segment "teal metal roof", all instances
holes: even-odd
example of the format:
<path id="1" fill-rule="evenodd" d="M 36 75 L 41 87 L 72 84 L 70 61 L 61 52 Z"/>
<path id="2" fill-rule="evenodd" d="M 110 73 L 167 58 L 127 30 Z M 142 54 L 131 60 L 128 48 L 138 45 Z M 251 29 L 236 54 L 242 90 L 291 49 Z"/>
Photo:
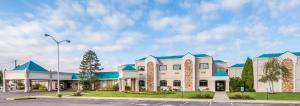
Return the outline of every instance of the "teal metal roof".
<path id="1" fill-rule="evenodd" d="M 133 67 L 136 65 L 132 64 L 127 64 L 123 66 L 125 67 L 121 70 L 129 71 L 132 71 L 137 70 Z"/>
<path id="2" fill-rule="evenodd" d="M 104 79 L 118 79 L 119 77 L 119 72 L 100 72 L 96 73 L 96 75 L 97 79 L 101 79 L 99 80 Z"/>
<path id="3" fill-rule="evenodd" d="M 244 64 L 235 64 L 230 67 L 244 67 Z"/>
<path id="4" fill-rule="evenodd" d="M 215 60 L 212 62 L 217 63 L 224 63 L 224 61 L 222 60 Z"/>
<path id="5" fill-rule="evenodd" d="M 290 51 L 287 51 L 283 53 L 273 53 L 263 54 L 257 57 L 258 58 L 265 58 L 278 57 L 283 54 L 287 52 L 288 52 Z M 300 56 L 300 52 L 290 52 L 291 53 L 297 55 L 295 56 Z"/>
<path id="6" fill-rule="evenodd" d="M 120 78 L 119 77 L 119 72 L 115 71 L 113 72 L 97 72 L 96 74 L 96 78 L 99 80 L 116 79 Z M 80 78 L 79 73 L 73 73 L 72 76 L 72 80 L 80 80 Z"/>
<path id="7" fill-rule="evenodd" d="M 228 74 L 223 71 L 216 71 L 213 76 L 228 76 Z"/>
<path id="8" fill-rule="evenodd" d="M 43 72 L 47 72 L 47 70 L 41 66 L 37 64 L 32 61 L 29 61 L 25 63 L 16 67 L 14 70 L 19 71 L 32 71 Z"/>
<path id="9" fill-rule="evenodd" d="M 73 73 L 72 76 L 72 80 L 79 80 L 80 78 L 79 73 Z"/>
<path id="10" fill-rule="evenodd" d="M 154 56 L 155 58 L 160 59 L 176 59 L 184 57 L 184 55 L 174 55 L 172 56 L 157 56 L 159 57 Z M 193 54 L 193 56 L 198 57 L 206 57 L 209 55 L 205 54 Z M 144 60 L 147 58 L 145 57 L 143 58 L 137 60 Z"/>

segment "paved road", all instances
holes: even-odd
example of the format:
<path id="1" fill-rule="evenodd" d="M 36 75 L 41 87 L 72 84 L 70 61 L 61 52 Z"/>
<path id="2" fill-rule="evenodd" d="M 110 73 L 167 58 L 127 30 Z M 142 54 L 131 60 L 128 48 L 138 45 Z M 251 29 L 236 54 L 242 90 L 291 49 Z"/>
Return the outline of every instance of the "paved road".
<path id="1" fill-rule="evenodd" d="M 60 99 L 54 99 L 44 98 L 42 99 L 23 100 L 11 101 L 2 101 L 0 102 L 0 106 L 300 106 L 300 105 L 288 104 L 259 104 L 239 103 L 219 103 L 201 102 L 191 102 L 171 101 L 164 101 L 144 100 L 109 100 L 89 99 L 68 99 L 64 98 Z"/>
<path id="2" fill-rule="evenodd" d="M 300 106 L 298 103 L 298 105 L 292 104 L 259 104 L 239 103 L 220 103 L 200 102 L 192 102 L 172 101 L 165 101 L 145 100 L 109 100 L 89 99 L 71 99 L 63 98 L 59 99 L 53 98 L 52 99 L 48 98 L 44 98 L 28 100 L 21 100 L 11 101 L 5 100 L 5 98 L 13 96 L 32 95 L 39 95 L 44 93 L 46 92 L 41 92 L 23 93 L 19 93 L 15 92 L 17 93 L 0 93 L 0 106 Z"/>

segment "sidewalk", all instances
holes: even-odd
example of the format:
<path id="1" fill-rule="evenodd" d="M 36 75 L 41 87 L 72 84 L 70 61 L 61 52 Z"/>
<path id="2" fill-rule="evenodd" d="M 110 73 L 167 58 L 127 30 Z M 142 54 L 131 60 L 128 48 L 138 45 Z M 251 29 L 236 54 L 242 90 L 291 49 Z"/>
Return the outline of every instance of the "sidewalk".
<path id="1" fill-rule="evenodd" d="M 230 101 L 226 93 L 227 92 L 215 92 L 214 99 L 213 97 L 213 102 L 230 102 Z"/>

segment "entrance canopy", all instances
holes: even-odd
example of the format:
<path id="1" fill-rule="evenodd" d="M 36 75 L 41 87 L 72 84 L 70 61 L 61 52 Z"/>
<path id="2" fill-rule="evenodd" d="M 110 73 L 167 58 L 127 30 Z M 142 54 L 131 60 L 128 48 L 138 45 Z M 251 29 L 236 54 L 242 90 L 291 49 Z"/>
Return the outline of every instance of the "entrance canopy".
<path id="1" fill-rule="evenodd" d="M 32 61 L 29 61 L 25 63 L 16 67 L 15 69 L 7 71 L 4 72 L 5 79 L 8 80 L 20 80 L 25 79 L 42 80 L 53 80 L 57 79 L 57 72 L 53 72 L 49 71 L 43 67 Z M 60 79 L 63 80 L 72 80 L 72 73 L 60 72 Z"/>

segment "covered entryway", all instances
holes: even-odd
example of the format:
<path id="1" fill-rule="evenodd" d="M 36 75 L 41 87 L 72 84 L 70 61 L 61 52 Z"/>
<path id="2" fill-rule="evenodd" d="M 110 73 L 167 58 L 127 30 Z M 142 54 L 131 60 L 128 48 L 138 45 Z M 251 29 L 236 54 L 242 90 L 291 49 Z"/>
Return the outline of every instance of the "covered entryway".
<path id="1" fill-rule="evenodd" d="M 225 91 L 226 89 L 226 81 L 215 81 L 215 91 Z"/>

